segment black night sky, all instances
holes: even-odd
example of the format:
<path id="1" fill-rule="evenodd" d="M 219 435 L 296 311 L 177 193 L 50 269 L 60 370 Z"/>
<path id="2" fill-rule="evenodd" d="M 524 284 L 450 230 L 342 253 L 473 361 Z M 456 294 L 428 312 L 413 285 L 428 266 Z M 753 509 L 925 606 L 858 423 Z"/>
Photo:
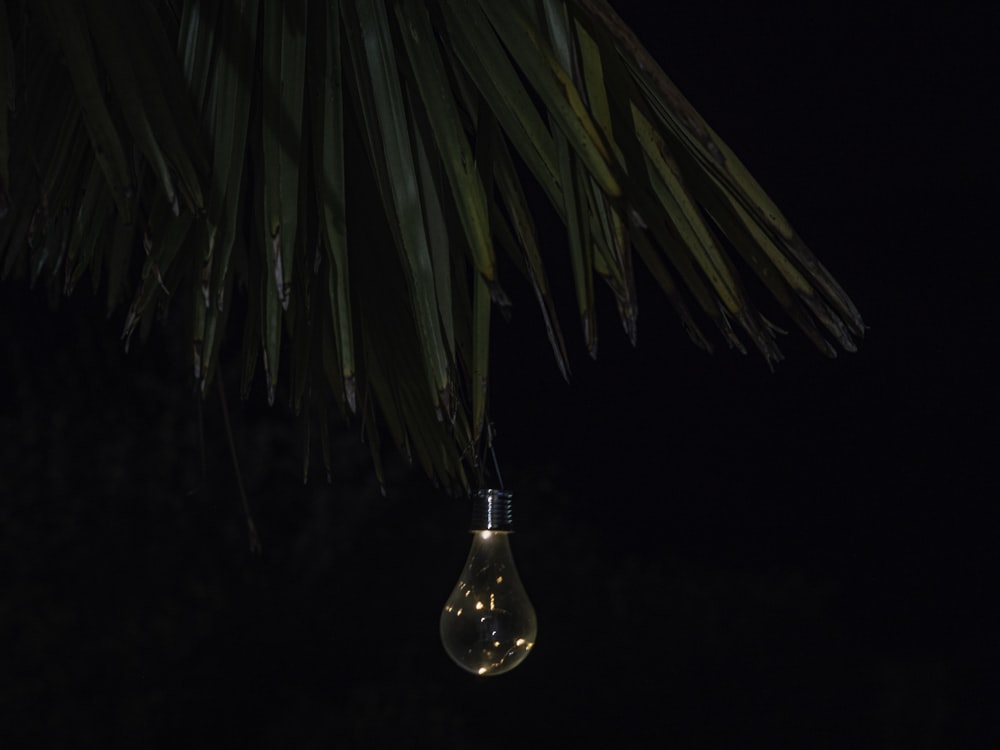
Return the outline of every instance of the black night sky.
<path id="1" fill-rule="evenodd" d="M 356 429 L 337 436 L 334 481 L 326 483 L 316 451 L 311 478 L 303 485 L 301 426 L 282 405 L 268 408 L 260 387 L 248 403 L 231 403 L 237 445 L 264 552 L 251 555 L 217 398 L 205 402 L 206 471 L 198 447 L 198 414 L 169 336 L 124 353 L 119 340 L 123 310 L 110 316 L 84 286 L 52 312 L 43 293 L 9 280 L 0 285 L 0 735 L 1 746 L 426 747 L 452 748 L 565 747 L 593 738 L 615 747 L 984 748 L 1000 744 L 997 619 L 990 604 L 998 591 L 995 391 L 990 380 L 996 340 L 995 237 L 996 11 L 907 4 L 773 3 L 643 3 L 614 3 L 693 104 L 737 153 L 853 298 L 870 329 L 858 353 L 827 361 L 794 329 L 782 344 L 786 358 L 772 374 L 758 355 L 694 349 L 649 277 L 640 282 L 639 347 L 628 344 L 607 289 L 599 296 L 600 350 L 595 362 L 585 352 L 568 286 L 559 297 L 573 373 L 568 385 L 559 375 L 532 297 L 510 270 L 513 317 L 495 322 L 492 410 L 504 483 L 516 493 L 515 557 L 540 619 L 538 647 L 509 675 L 479 680 L 455 668 L 438 644 L 438 614 L 466 558 L 468 502 L 443 495 L 390 451 L 386 497 L 381 496 Z M 565 240 L 554 223 L 544 230 L 552 257 Z"/>

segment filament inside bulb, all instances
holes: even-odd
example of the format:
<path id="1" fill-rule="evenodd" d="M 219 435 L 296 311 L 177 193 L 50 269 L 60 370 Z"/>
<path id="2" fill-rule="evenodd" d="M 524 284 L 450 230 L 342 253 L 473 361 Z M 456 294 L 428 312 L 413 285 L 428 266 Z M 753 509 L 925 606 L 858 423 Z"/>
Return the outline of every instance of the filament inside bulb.
<path id="1" fill-rule="evenodd" d="M 481 676 L 495 675 L 508 671 L 521 663 L 534 646 L 537 634 L 537 622 L 534 609 L 520 580 L 510 549 L 509 533 L 500 531 L 482 530 L 475 533 L 465 567 L 442 612 L 440 623 L 441 639 L 446 651 L 457 664 L 468 671 Z"/>

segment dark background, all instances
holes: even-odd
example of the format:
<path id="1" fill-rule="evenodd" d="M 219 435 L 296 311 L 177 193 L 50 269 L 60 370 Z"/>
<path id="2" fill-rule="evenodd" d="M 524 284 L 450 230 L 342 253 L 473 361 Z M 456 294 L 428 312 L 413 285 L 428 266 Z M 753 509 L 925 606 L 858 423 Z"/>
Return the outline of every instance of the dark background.
<path id="1" fill-rule="evenodd" d="M 467 504 L 436 491 L 419 471 L 388 455 L 387 497 L 382 497 L 355 429 L 336 437 L 333 482 L 316 470 L 303 486 L 301 425 L 281 406 L 269 409 L 259 386 L 250 402 L 230 404 L 245 480 L 263 542 L 263 555 L 250 554 L 217 398 L 204 404 L 205 468 L 198 447 L 198 414 L 172 338 L 124 353 L 117 337 L 122 321 L 82 288 L 51 313 L 42 293 L 0 283 L 0 656 L 0 743 L 139 747 L 163 744 L 282 747 L 561 747 L 597 737 L 619 747 L 988 747 L 998 743 L 997 622 L 990 605 L 998 589 L 995 391 L 987 380 L 996 345 L 995 277 L 986 267 L 996 254 L 994 42 L 997 14 L 939 5 L 933 13 L 899 3 L 846 7 L 835 3 L 662 4 L 615 3 L 684 93 L 742 159 L 854 299 L 871 328 L 858 353 L 826 361 L 794 330 L 782 346 L 788 358 L 772 374 L 756 354 L 696 351 L 648 279 L 640 287 L 639 348 L 631 349 L 617 322 L 612 297 L 602 289 L 598 360 L 587 357 L 567 293 L 560 300 L 572 361 L 572 381 L 561 381 L 531 297 L 513 283 L 514 315 L 496 324 L 492 404 L 501 469 L 518 502 L 514 553 L 541 620 L 538 647 L 522 667 L 501 678 L 478 680 L 455 668 L 438 645 L 437 616 L 467 553 Z M 554 259 L 565 239 L 554 224 L 545 228 Z"/>

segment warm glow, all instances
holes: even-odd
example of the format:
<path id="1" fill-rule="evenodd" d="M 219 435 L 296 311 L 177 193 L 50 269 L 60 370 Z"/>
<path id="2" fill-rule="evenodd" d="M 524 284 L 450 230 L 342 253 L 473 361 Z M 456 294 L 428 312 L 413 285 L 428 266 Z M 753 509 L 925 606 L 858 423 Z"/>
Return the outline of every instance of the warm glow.
<path id="1" fill-rule="evenodd" d="M 502 504 L 495 508 L 489 504 L 484 508 L 477 506 L 475 519 L 484 519 L 486 524 L 474 520 L 470 536 L 471 546 L 465 566 L 447 601 L 439 623 L 441 641 L 449 657 L 462 668 L 473 675 L 491 676 L 506 673 L 522 662 L 536 637 L 537 623 L 535 611 L 520 581 L 507 538 L 507 531 L 490 528 L 494 518 L 509 518 L 509 508 Z M 478 496 L 492 502 L 495 496 L 481 491 Z"/>

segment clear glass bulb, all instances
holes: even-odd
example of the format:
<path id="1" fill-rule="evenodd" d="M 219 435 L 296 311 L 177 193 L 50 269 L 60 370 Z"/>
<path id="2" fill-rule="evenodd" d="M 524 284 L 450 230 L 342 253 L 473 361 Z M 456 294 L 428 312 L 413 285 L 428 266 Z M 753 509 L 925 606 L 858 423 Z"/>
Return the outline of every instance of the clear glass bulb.
<path id="1" fill-rule="evenodd" d="M 498 530 L 495 523 L 493 528 L 474 530 L 472 545 L 463 572 L 444 607 L 440 619 L 440 636 L 446 652 L 457 664 L 471 673 L 483 676 L 495 675 L 511 670 L 524 660 L 535 644 L 537 633 L 537 621 L 535 611 L 520 580 L 510 549 L 509 530 Z M 508 522 L 510 494 L 490 490 L 494 497 L 506 501 Z M 476 525 L 490 526 L 488 522 Z"/>

